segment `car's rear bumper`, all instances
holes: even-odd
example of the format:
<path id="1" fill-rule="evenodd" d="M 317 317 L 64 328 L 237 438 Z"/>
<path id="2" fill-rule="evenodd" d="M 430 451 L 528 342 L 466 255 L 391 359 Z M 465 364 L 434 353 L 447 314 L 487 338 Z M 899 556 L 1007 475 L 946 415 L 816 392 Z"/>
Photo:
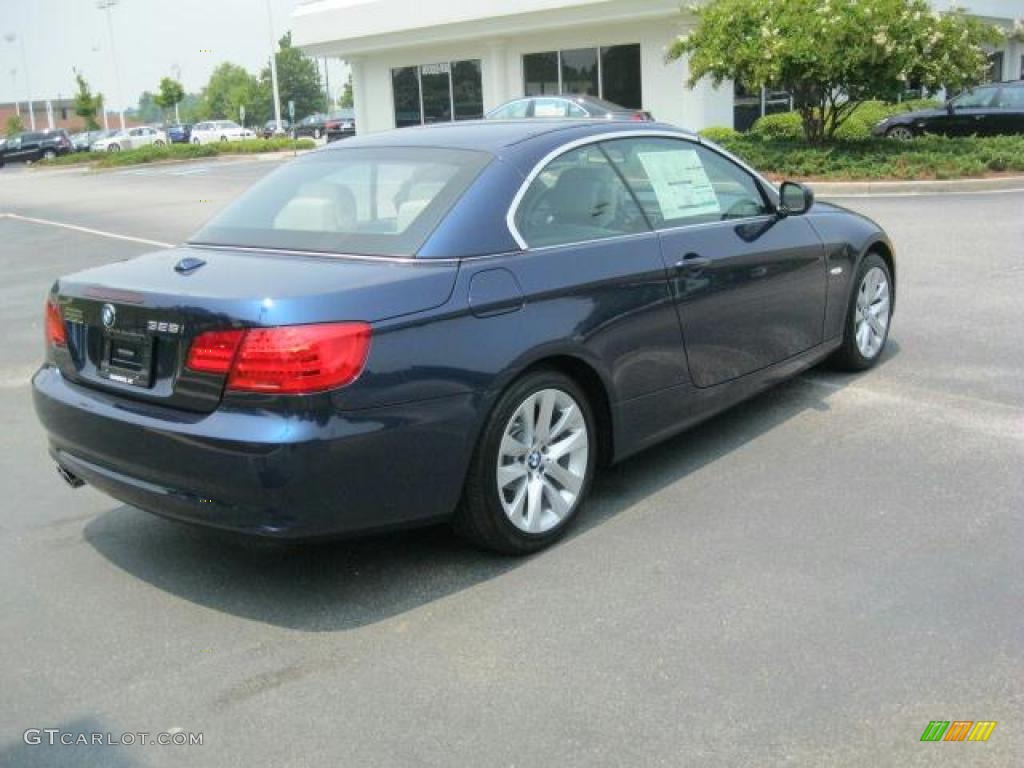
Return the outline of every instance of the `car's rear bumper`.
<path id="1" fill-rule="evenodd" d="M 477 417 L 472 395 L 459 396 L 346 413 L 281 414 L 270 411 L 234 411 L 223 408 L 209 414 L 195 414 L 118 399 L 68 381 L 53 367 L 44 367 L 32 378 L 35 409 L 49 437 L 51 455 L 66 470 L 118 500 L 163 516 L 214 527 L 270 536 L 300 538 L 354 533 L 443 519 L 452 513 L 460 495 Z"/>

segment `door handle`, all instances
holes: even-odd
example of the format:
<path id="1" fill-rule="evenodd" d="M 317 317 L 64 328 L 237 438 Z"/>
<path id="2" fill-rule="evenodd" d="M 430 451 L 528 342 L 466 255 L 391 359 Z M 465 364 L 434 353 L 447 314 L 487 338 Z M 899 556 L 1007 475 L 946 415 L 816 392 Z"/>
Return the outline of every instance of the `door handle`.
<path id="1" fill-rule="evenodd" d="M 678 272 L 689 270 L 696 270 L 701 269 L 711 264 L 711 259 L 703 257 L 696 253 L 691 252 L 684 255 L 682 259 L 675 264 L 675 270 Z"/>

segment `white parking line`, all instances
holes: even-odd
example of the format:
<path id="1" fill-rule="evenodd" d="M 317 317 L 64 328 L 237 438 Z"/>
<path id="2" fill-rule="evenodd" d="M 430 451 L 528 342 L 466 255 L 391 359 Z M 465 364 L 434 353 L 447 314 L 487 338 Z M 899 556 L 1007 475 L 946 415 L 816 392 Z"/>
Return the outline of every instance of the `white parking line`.
<path id="1" fill-rule="evenodd" d="M 174 244 L 155 240 L 110 232 L 82 226 L 10 213 L 2 213 L 0 217 L 5 217 L 27 222 L 58 227 L 93 235 L 165 248 L 174 247 Z"/>

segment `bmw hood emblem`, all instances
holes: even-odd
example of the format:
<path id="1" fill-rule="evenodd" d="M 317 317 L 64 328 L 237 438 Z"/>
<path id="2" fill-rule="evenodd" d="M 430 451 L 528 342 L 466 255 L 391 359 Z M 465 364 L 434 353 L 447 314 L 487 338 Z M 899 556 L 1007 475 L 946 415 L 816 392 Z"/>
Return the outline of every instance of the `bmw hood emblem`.
<path id="1" fill-rule="evenodd" d="M 108 303 L 103 305 L 101 312 L 101 318 L 104 327 L 109 328 L 113 327 L 116 321 L 116 308 L 111 304 Z"/>

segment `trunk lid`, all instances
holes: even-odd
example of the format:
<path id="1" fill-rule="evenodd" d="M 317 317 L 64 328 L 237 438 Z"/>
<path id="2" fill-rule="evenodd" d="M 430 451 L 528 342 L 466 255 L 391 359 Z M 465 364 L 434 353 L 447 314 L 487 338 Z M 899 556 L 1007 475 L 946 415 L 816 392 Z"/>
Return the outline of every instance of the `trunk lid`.
<path id="1" fill-rule="evenodd" d="M 373 323 L 442 305 L 451 295 L 458 267 L 452 262 L 311 256 L 242 250 L 180 247 L 79 272 L 59 280 L 55 289 L 67 329 L 68 347 L 57 355 L 57 363 L 68 380 L 129 397 L 198 412 L 211 412 L 221 400 L 225 377 L 186 370 L 185 362 L 192 338 L 207 330 L 357 320 Z"/>

